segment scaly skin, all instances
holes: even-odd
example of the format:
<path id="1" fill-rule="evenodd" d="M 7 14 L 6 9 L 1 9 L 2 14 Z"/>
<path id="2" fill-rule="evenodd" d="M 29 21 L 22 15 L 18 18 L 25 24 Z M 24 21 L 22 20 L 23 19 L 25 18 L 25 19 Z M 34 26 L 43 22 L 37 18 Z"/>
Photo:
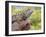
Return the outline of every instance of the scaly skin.
<path id="1" fill-rule="evenodd" d="M 29 22 L 27 18 L 32 14 L 32 11 L 30 10 L 28 10 L 22 14 L 17 15 L 13 15 L 12 18 L 12 31 L 17 31 L 28 30 L 30 29 L 30 23 L 31 25 L 30 20 Z"/>

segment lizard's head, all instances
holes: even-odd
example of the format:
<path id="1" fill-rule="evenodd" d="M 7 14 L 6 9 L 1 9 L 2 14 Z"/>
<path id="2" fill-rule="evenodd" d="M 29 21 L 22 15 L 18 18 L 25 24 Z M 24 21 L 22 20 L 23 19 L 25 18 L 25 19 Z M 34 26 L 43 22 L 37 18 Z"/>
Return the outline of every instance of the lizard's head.
<path id="1" fill-rule="evenodd" d="M 26 12 L 26 16 L 28 17 L 34 12 L 31 10 L 27 10 Z"/>

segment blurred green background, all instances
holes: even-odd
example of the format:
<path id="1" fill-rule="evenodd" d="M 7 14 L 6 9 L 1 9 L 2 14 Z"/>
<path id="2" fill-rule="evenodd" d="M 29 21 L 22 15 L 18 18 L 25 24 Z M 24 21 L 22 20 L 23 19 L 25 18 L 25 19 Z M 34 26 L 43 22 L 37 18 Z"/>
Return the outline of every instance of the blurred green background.
<path id="1" fill-rule="evenodd" d="M 37 30 L 41 29 L 41 7 L 31 6 L 12 6 L 11 13 L 12 11 L 12 15 L 21 14 L 26 11 L 26 10 L 31 9 L 33 12 L 30 17 L 27 18 L 32 22 L 31 28 L 30 26 L 30 30 Z"/>

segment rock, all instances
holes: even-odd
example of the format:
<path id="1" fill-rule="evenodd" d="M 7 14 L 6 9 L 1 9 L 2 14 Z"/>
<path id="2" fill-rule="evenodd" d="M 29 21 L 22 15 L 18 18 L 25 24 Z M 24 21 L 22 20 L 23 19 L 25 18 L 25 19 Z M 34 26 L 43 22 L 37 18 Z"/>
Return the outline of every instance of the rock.
<path id="1" fill-rule="evenodd" d="M 21 30 L 20 26 L 22 25 L 20 25 L 16 22 L 15 21 L 12 25 L 12 31 L 17 31 Z"/>

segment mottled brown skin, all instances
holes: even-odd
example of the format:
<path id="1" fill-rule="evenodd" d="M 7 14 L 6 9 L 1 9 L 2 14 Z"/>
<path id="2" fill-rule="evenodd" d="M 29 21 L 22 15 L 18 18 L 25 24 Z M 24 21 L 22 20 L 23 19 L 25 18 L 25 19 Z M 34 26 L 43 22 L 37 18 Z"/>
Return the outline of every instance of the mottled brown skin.
<path id="1" fill-rule="evenodd" d="M 30 21 L 23 19 L 24 20 L 19 19 L 21 20 L 15 21 L 12 25 L 12 31 L 18 31 L 29 30 L 30 28 L 30 23 L 31 25 Z"/>
<path id="2" fill-rule="evenodd" d="M 13 15 L 12 18 L 12 31 L 20 31 L 29 30 L 30 29 L 30 25 L 32 25 L 32 23 L 27 19 L 32 13 L 32 11 L 30 10 L 28 10 L 22 14 L 17 15 Z"/>

